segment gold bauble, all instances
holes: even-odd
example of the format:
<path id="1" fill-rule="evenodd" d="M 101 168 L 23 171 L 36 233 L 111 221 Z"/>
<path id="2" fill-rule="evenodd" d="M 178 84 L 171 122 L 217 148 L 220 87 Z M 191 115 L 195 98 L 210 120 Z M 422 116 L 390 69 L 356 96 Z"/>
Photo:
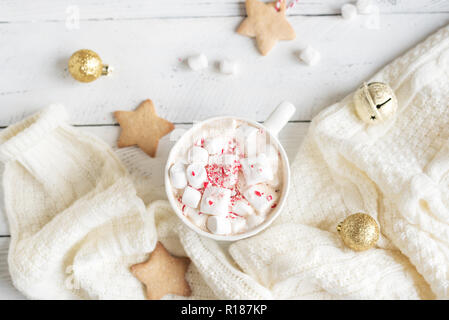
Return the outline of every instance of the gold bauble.
<path id="1" fill-rule="evenodd" d="M 379 236 L 379 228 L 376 221 L 370 215 L 362 213 L 357 213 L 351 215 L 338 225 L 337 230 L 346 246 L 356 251 L 363 251 L 371 248 L 375 245 L 378 240 Z"/>
<path id="2" fill-rule="evenodd" d="M 354 94 L 353 99 L 356 111 L 361 120 L 366 123 L 373 124 L 380 123 L 392 117 L 396 113 L 398 106 L 397 99 L 391 87 L 384 83 L 378 82 L 373 82 L 368 84 L 364 83 Z"/>
<path id="3" fill-rule="evenodd" d="M 103 65 L 102 61 L 98 54 L 91 50 L 85 49 L 77 51 L 70 57 L 68 64 L 68 69 L 71 75 L 77 80 L 81 82 L 90 82 L 95 80 L 102 75 L 106 75 L 109 73 L 109 69 L 108 65 Z"/>

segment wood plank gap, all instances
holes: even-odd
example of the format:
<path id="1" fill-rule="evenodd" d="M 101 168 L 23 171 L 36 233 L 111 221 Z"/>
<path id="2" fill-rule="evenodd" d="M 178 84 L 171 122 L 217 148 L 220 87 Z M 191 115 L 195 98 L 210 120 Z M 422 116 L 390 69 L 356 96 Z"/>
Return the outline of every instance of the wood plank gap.
<path id="1" fill-rule="evenodd" d="M 102 18 L 94 18 L 80 19 L 79 22 L 93 22 L 116 21 L 135 21 L 158 20 L 168 20 L 197 19 L 224 18 L 246 17 L 246 15 L 234 14 L 228 15 L 215 15 L 205 16 L 201 15 L 195 16 L 196 15 L 186 16 L 170 16 L 148 17 L 124 18 L 116 18 L 112 17 Z M 440 14 L 449 13 L 449 10 L 445 10 L 441 11 L 404 11 L 388 12 L 380 13 L 381 17 L 383 15 L 395 16 L 393 15 L 425 15 Z M 65 19 L 46 19 L 42 20 L 35 20 L 31 21 L 27 20 L 4 21 L 0 21 L 0 24 L 16 24 L 39 23 L 58 23 L 65 22 Z M 309 14 L 295 13 L 287 14 L 288 17 L 327 17 L 340 16 L 340 13 Z"/>
<path id="2" fill-rule="evenodd" d="M 118 127 L 119 125 L 118 123 L 114 123 L 112 124 L 72 124 L 72 126 L 77 127 L 83 128 L 84 127 Z M 309 123 L 312 121 L 310 120 L 292 120 L 287 123 Z M 173 122 L 174 125 L 192 125 L 195 123 L 191 122 Z M 0 129 L 6 129 L 9 127 L 7 126 L 0 126 Z M 260 123 L 265 123 L 262 121 L 257 121 Z"/>

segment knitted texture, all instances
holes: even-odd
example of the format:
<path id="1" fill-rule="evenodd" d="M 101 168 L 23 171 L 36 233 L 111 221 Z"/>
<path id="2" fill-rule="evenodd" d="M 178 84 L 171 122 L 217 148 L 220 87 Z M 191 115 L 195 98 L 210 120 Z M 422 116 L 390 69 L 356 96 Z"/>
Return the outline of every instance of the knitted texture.
<path id="1" fill-rule="evenodd" d="M 100 140 L 66 125 L 66 115 L 63 108 L 54 105 L 0 133 L 0 160 L 4 163 L 3 182 L 6 213 L 10 224 L 11 240 L 8 260 L 11 276 L 16 287 L 29 298 L 84 299 L 143 299 L 143 286 L 129 273 L 129 265 L 145 260 L 159 239 L 173 254 L 190 257 L 192 261 L 186 276 L 192 288 L 192 299 L 417 299 L 449 298 L 449 126 L 449 25 L 383 69 L 370 80 L 388 82 L 397 94 L 400 109 L 394 118 L 380 125 L 368 126 L 356 116 L 351 96 L 327 108 L 315 118 L 292 166 L 292 185 L 285 210 L 267 230 L 251 238 L 238 241 L 226 246 L 200 236 L 182 224 L 162 197 L 164 192 L 142 168 L 155 161 L 130 148 L 114 152 Z M 354 252 L 343 245 L 335 229 L 336 225 L 350 214 L 365 211 L 378 221 L 382 234 L 376 248 L 363 252 Z M 165 299 L 182 298 L 168 294 Z M 126 163 L 130 173 L 121 165 Z"/>

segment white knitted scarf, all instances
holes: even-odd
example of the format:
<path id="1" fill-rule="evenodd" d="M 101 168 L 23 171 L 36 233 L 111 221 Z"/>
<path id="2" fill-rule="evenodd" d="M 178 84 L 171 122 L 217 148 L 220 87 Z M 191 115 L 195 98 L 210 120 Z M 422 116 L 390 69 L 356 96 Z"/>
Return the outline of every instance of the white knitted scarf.
<path id="1" fill-rule="evenodd" d="M 4 163 L 3 182 L 6 211 L 10 226 L 9 269 L 15 286 L 29 298 L 140 299 L 145 297 L 142 284 L 129 273 L 129 265 L 143 261 L 159 239 L 173 254 L 189 256 L 193 262 L 186 276 L 193 290 L 193 298 L 251 299 L 416 299 L 449 298 L 449 109 L 449 27 L 446 27 L 383 69 L 372 79 L 389 83 L 396 92 L 400 108 L 395 118 L 383 125 L 371 126 L 363 124 L 354 113 L 351 96 L 325 110 L 315 118 L 292 166 L 292 187 L 285 210 L 270 228 L 256 236 L 233 243 L 227 248 L 209 239 L 203 238 L 181 224 L 165 200 L 149 201 L 164 193 L 147 178 L 133 179 L 110 148 L 97 138 L 67 126 L 64 109 L 54 106 L 5 130 L 0 137 L 0 158 Z M 363 252 L 354 252 L 343 245 L 335 229 L 336 224 L 355 211 L 369 213 L 379 221 L 382 235 L 376 248 Z"/>

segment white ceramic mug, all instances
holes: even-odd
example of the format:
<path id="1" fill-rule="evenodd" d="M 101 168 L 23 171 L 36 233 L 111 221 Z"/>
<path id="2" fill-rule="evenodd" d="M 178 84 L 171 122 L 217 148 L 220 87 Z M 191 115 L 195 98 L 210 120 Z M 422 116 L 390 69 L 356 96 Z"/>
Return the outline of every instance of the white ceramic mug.
<path id="1" fill-rule="evenodd" d="M 293 115 L 296 109 L 290 102 L 283 102 L 275 109 L 263 125 L 255 121 L 231 116 L 214 117 L 197 123 L 191 128 L 183 134 L 170 151 L 165 168 L 165 187 L 168 199 L 173 209 L 179 218 L 190 228 L 199 234 L 203 236 L 217 240 L 226 241 L 235 241 L 255 235 L 269 226 L 281 212 L 284 206 L 290 186 L 290 171 L 289 162 L 285 151 L 277 137 L 279 132 Z M 178 153 L 178 149 L 182 146 L 191 143 L 191 138 L 194 132 L 205 125 L 228 119 L 233 119 L 245 122 L 257 128 L 266 129 L 270 142 L 279 150 L 283 178 L 282 191 L 279 201 L 276 207 L 260 225 L 243 233 L 228 235 L 217 235 L 203 230 L 190 221 L 183 213 L 177 204 L 177 200 L 175 199 L 169 176 L 169 169 L 176 161 L 175 157 Z"/>

